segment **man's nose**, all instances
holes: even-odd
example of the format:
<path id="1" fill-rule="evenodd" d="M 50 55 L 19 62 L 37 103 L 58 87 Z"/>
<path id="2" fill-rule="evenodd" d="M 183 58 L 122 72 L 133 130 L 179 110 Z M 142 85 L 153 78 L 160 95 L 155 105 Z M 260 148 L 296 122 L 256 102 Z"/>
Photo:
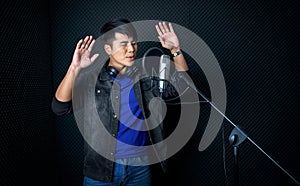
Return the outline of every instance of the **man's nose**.
<path id="1" fill-rule="evenodd" d="M 134 44 L 130 43 L 128 43 L 127 48 L 128 51 L 134 51 Z"/>

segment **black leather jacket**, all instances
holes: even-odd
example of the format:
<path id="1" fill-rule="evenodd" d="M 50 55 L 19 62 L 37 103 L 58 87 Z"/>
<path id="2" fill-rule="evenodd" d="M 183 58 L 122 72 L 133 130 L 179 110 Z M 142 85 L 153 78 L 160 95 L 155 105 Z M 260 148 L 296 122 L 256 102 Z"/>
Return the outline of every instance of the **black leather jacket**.
<path id="1" fill-rule="evenodd" d="M 105 65 L 100 72 L 94 73 L 87 72 L 88 76 L 83 74 L 78 77 L 73 92 L 73 103 L 62 103 L 53 98 L 52 109 L 58 115 L 63 115 L 73 111 L 79 128 L 85 140 L 85 144 L 84 175 L 92 179 L 106 181 L 108 182 L 112 180 L 113 176 L 114 161 L 113 161 L 116 148 L 116 140 L 109 140 L 117 135 L 118 127 L 118 120 L 120 97 L 120 87 L 114 82 L 106 71 Z M 164 140 L 164 130 L 161 113 L 163 108 L 159 101 L 150 103 L 153 98 L 158 96 L 158 82 L 149 77 L 145 77 L 140 71 L 135 71 L 130 75 L 135 78 L 134 91 L 140 107 L 145 117 L 147 126 L 150 128 L 149 133 L 150 143 L 155 144 Z M 150 149 L 150 157 L 151 161 L 160 162 L 163 170 L 166 171 L 166 158 L 167 147 L 163 144 Z M 177 85 L 176 90 L 182 90 L 186 86 L 179 77 L 180 72 L 176 72 L 171 79 L 173 85 Z M 172 91 L 175 89 L 170 88 L 167 97 L 179 95 L 178 92 Z"/>

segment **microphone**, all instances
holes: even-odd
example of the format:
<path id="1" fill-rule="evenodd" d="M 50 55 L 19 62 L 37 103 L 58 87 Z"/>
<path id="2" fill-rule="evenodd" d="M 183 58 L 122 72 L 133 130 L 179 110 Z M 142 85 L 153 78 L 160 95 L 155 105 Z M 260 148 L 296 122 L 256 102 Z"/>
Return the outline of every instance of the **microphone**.
<path id="1" fill-rule="evenodd" d="M 165 54 L 161 55 L 160 59 L 159 74 L 159 92 L 161 93 L 165 92 L 166 86 L 167 86 L 167 82 L 165 82 L 169 80 L 170 68 L 170 57 L 167 55 L 163 55 Z"/>

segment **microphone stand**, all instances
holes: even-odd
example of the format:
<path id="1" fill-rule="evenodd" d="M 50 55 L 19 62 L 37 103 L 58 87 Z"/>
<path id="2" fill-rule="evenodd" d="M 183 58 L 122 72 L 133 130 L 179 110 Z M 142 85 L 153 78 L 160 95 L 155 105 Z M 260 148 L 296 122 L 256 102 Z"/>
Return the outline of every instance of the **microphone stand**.
<path id="1" fill-rule="evenodd" d="M 238 147 L 246 138 L 266 156 L 278 167 L 287 175 L 298 185 L 300 185 L 300 183 L 290 174 L 278 163 L 269 155 L 258 145 L 237 125 L 233 122 L 223 113 L 200 91 L 197 87 L 184 77 L 184 75 L 179 76 L 193 89 L 220 114 L 231 124 L 234 128 L 229 138 L 229 140 L 234 149 L 234 153 L 235 171 L 235 185 L 239 185 L 238 163 Z"/>
<path id="2" fill-rule="evenodd" d="M 234 128 L 232 131 L 232 132 L 229 137 L 229 141 L 232 146 L 233 146 L 234 162 L 235 167 L 234 174 L 234 182 L 236 186 L 240 185 L 239 180 L 239 169 L 238 158 L 239 148 L 238 150 L 239 145 L 249 136 L 246 136 L 239 132 L 237 128 Z"/>

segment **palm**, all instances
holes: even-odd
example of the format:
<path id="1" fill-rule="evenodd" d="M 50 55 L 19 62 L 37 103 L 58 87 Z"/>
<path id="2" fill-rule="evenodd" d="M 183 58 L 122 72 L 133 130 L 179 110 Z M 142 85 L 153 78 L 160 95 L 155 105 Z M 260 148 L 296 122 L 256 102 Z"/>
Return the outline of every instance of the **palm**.
<path id="1" fill-rule="evenodd" d="M 96 54 L 91 57 L 90 58 L 91 51 L 95 42 L 96 41 L 92 39 L 92 36 L 87 36 L 84 40 L 80 40 L 77 44 L 73 57 L 73 59 L 72 64 L 76 67 L 80 68 L 84 68 L 88 66 L 93 63 L 98 56 L 98 54 Z"/>
<path id="2" fill-rule="evenodd" d="M 74 65 L 80 67 L 80 68 L 84 68 L 88 66 L 90 65 L 88 64 L 91 64 L 90 52 L 88 50 L 82 49 L 76 49 L 74 53 L 73 62 L 74 60 Z"/>
<path id="3" fill-rule="evenodd" d="M 176 35 L 174 33 L 168 32 L 162 35 L 162 41 L 161 43 L 164 48 L 171 49 L 175 47 L 178 47 L 179 46 L 179 42 Z"/>
<path id="4" fill-rule="evenodd" d="M 178 48 L 179 46 L 179 41 L 177 35 L 176 35 L 172 26 L 170 22 L 169 24 L 169 28 L 166 24 L 167 23 L 159 23 L 159 25 L 156 25 L 156 29 L 159 35 L 159 39 L 163 47 L 169 49 Z"/>

